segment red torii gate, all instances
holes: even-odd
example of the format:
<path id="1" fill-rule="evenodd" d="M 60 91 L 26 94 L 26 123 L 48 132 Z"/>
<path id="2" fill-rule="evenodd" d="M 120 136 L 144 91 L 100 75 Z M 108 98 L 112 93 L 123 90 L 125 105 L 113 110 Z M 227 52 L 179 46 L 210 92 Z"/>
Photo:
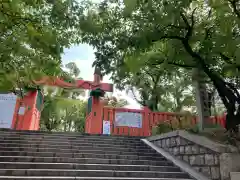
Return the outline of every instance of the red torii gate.
<path id="1" fill-rule="evenodd" d="M 95 68 L 94 75 L 94 81 L 77 80 L 72 83 L 66 82 L 60 78 L 50 77 L 45 77 L 40 80 L 33 81 L 37 85 L 45 85 L 56 86 L 68 89 L 86 89 L 91 90 L 91 96 L 88 101 L 89 105 L 88 106 L 88 111 L 90 110 L 95 113 L 99 114 L 101 112 L 105 102 L 102 102 L 99 96 L 103 96 L 105 92 L 113 92 L 113 84 L 105 83 L 101 83 L 102 79 L 102 75 L 99 68 Z M 19 130 L 39 130 L 41 109 L 38 102 L 40 95 L 43 102 L 43 95 L 37 90 L 28 93 L 22 100 L 18 100 L 17 104 L 15 108 L 15 112 L 12 123 L 12 128 Z M 88 128 L 85 129 L 86 133 L 95 133 L 99 132 L 98 128 L 102 126 L 101 116 L 93 116 L 92 118 L 88 118 L 86 122 Z M 20 107 L 22 107 L 26 110 L 23 114 L 19 114 Z M 98 97 L 97 92 L 99 95 Z"/>
<path id="2" fill-rule="evenodd" d="M 113 85 L 106 83 L 101 83 L 102 77 L 100 70 L 96 67 L 94 74 L 94 80 L 92 81 L 77 80 L 73 83 L 69 83 L 62 80 L 58 78 L 46 77 L 38 81 L 34 81 L 35 84 L 40 85 L 47 85 L 56 86 L 64 88 L 76 88 L 88 89 L 92 90 L 90 97 L 88 100 L 88 113 L 85 122 L 85 132 L 91 134 L 103 134 L 103 120 L 109 122 L 110 126 L 110 134 L 117 135 L 142 136 L 150 136 L 152 127 L 156 126 L 159 123 L 165 121 L 173 122 L 177 119 L 184 118 L 184 114 L 164 112 L 151 112 L 148 108 L 144 107 L 145 108 L 141 110 L 137 110 L 122 108 L 114 108 L 104 107 L 105 102 L 101 100 L 100 96 L 103 96 L 105 91 L 108 92 L 113 92 Z M 30 92 L 25 96 L 23 100 L 18 100 L 17 104 L 15 108 L 15 113 L 12 124 L 12 129 L 23 130 L 39 130 L 41 108 L 39 108 L 43 100 L 43 96 L 40 91 L 35 90 Z M 142 118 L 142 123 L 141 127 L 116 126 L 115 121 L 115 114 L 119 112 L 125 112 L 130 113 L 141 114 Z M 225 119 L 225 115 L 220 117 L 216 118 L 211 117 L 209 120 L 211 123 L 216 124 L 223 126 Z M 190 120 L 190 123 L 193 125 L 197 123 L 197 118 L 193 116 Z M 21 105 L 25 110 L 24 114 L 19 114 L 19 108 Z M 42 97 L 42 101 L 40 97 L 40 103 L 38 103 L 39 96 Z"/>

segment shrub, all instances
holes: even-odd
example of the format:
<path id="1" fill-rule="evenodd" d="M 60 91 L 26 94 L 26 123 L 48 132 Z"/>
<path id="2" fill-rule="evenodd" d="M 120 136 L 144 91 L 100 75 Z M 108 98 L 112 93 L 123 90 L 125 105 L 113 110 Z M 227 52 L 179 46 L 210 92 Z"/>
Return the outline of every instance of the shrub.
<path id="1" fill-rule="evenodd" d="M 152 135 L 156 135 L 164 133 L 171 132 L 173 130 L 171 126 L 168 122 L 162 122 L 157 125 L 158 126 L 153 127 L 152 131 Z"/>

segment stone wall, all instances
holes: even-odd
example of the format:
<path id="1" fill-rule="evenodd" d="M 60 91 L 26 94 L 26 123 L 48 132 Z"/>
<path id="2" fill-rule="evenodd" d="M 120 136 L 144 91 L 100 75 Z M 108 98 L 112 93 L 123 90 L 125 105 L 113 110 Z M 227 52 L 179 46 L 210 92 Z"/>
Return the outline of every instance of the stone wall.
<path id="1" fill-rule="evenodd" d="M 229 153 L 236 152 L 236 150 L 232 147 L 221 145 L 206 139 L 206 138 L 199 136 L 193 135 L 185 131 L 176 131 L 173 132 L 149 138 L 149 141 L 173 155 L 177 158 L 186 162 L 192 166 L 196 170 L 206 176 L 214 180 L 228 180 L 230 176 L 229 173 L 230 169 L 226 170 L 226 161 L 221 163 L 220 161 L 224 152 L 225 156 Z M 221 167 L 221 164 L 225 164 L 225 172 L 220 172 L 223 171 L 223 167 Z M 232 162 L 227 162 L 230 163 Z"/>
<path id="2" fill-rule="evenodd" d="M 220 178 L 219 156 L 217 153 L 206 148 L 200 146 L 179 136 L 173 136 L 175 137 L 165 138 L 153 141 L 154 144 L 162 148 L 170 153 L 174 155 L 178 158 L 188 163 L 192 166 L 198 171 L 203 173 L 205 175 L 212 178 L 212 179 L 216 180 Z"/>

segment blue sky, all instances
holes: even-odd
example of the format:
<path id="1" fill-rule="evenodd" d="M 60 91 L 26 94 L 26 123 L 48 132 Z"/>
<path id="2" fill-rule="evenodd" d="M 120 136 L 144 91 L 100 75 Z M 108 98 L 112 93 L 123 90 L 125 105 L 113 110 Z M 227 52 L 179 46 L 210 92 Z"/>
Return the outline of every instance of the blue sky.
<path id="1" fill-rule="evenodd" d="M 75 62 L 81 72 L 80 76 L 85 80 L 93 80 L 93 75 L 94 69 L 92 68 L 92 64 L 95 58 L 94 53 L 94 49 L 90 46 L 86 44 L 81 44 L 79 45 L 70 47 L 69 49 L 65 49 L 63 54 L 62 57 L 63 64 L 65 64 L 69 62 Z M 119 91 L 115 89 L 113 95 L 119 97 L 119 96 L 124 98 L 128 101 L 129 105 L 128 104 L 127 108 L 139 109 L 140 107 L 140 105 L 129 95 L 127 95 L 125 91 Z M 104 82 L 112 83 L 111 79 L 110 81 L 110 76 L 104 76 L 103 81 Z"/>

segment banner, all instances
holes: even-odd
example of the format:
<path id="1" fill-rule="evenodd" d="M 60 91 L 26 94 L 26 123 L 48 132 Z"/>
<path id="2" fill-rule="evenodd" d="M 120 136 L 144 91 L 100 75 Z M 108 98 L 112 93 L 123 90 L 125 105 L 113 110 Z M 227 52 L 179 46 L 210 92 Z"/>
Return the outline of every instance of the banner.
<path id="1" fill-rule="evenodd" d="M 125 112 L 116 112 L 115 115 L 115 126 L 124 126 L 131 127 L 142 128 L 142 115 L 141 113 Z"/>
<path id="2" fill-rule="evenodd" d="M 11 128 L 13 118 L 15 110 L 16 103 L 17 99 L 17 96 L 12 94 L 0 94 L 0 128 Z"/>
<path id="3" fill-rule="evenodd" d="M 103 120 L 103 134 L 110 135 L 111 134 L 110 127 L 110 121 L 107 121 Z"/>

